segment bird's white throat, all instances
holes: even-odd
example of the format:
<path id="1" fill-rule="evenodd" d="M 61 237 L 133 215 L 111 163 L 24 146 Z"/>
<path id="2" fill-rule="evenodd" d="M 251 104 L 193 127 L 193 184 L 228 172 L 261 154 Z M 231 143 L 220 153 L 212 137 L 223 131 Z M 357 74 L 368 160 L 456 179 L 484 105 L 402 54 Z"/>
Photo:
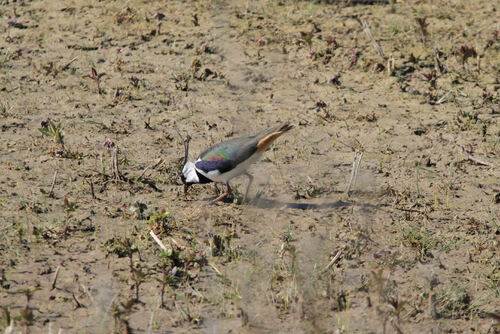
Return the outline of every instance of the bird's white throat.
<path id="1" fill-rule="evenodd" d="M 199 178 L 196 172 L 195 164 L 193 162 L 187 161 L 183 168 L 183 170 L 182 172 L 185 178 L 187 184 L 188 183 L 199 183 Z"/>

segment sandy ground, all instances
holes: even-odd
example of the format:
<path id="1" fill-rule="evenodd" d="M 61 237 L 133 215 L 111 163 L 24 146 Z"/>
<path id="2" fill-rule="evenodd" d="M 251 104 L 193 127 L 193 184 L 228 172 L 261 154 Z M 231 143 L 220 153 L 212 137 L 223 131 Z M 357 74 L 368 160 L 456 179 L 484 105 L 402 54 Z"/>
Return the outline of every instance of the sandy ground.
<path id="1" fill-rule="evenodd" d="M 402 1 L 357 4 L 353 1 L 329 3 L 302 1 L 70 1 L 0 1 L 0 285 L 1 329 L 11 333 L 498 333 L 500 309 L 500 160 L 499 91 L 500 61 L 499 10 L 494 1 Z M 179 173 L 185 150 L 176 130 L 191 137 L 191 159 L 213 143 L 252 133 L 288 120 L 296 127 L 281 138 L 251 170 L 255 178 L 249 203 L 241 203 L 247 178 L 234 179 L 235 197 L 209 207 L 218 190 L 212 185 L 194 185 L 185 199 Z M 362 162 L 347 194 L 355 157 Z M 150 236 L 151 229 L 163 242 L 166 252 Z"/>

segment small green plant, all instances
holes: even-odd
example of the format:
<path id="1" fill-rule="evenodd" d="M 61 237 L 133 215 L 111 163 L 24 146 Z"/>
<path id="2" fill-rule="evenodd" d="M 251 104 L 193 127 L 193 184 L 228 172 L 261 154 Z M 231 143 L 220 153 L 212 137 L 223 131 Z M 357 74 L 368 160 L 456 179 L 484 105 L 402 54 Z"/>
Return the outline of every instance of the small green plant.
<path id="1" fill-rule="evenodd" d="M 76 202 L 70 202 L 65 196 L 64 201 L 63 208 L 66 215 L 68 217 L 70 213 L 75 211 L 78 207 L 78 203 Z"/>
<path id="2" fill-rule="evenodd" d="M 45 65 L 42 65 L 42 67 L 45 72 L 44 74 L 47 75 L 51 74 L 54 79 L 57 75 L 59 71 L 58 70 L 54 65 L 52 61 Z"/>
<path id="3" fill-rule="evenodd" d="M 302 38 L 304 43 L 309 47 L 309 54 L 311 58 L 314 54 L 312 48 L 312 41 L 314 34 L 315 31 L 314 28 L 309 32 L 305 32 L 301 31 L 300 34 Z"/>
<path id="4" fill-rule="evenodd" d="M 422 229 L 418 229 L 414 227 L 408 227 L 401 230 L 403 240 L 405 244 L 412 248 L 416 250 L 420 260 L 422 260 L 429 257 L 433 257 L 431 251 L 431 250 L 435 248 L 438 242 L 435 238 L 433 238 L 430 232 L 426 230 Z"/>
<path id="5" fill-rule="evenodd" d="M 397 293 L 397 285 L 396 281 L 391 279 L 391 274 L 387 275 L 387 278 L 384 278 L 384 268 L 380 268 L 376 271 L 372 271 L 369 283 L 370 289 L 374 289 L 378 296 L 378 301 L 380 305 L 377 306 L 377 310 L 381 317 L 383 324 L 383 332 L 387 332 L 385 330 L 388 322 L 396 329 L 396 332 L 401 333 L 400 327 L 401 323 L 401 314 L 403 311 L 407 301 L 402 300 Z M 392 318 L 392 321 L 388 321 Z"/>
<path id="6" fill-rule="evenodd" d="M 100 83 L 101 77 L 105 75 L 107 73 L 98 73 L 95 68 L 92 67 L 91 70 L 91 75 L 89 76 L 95 83 L 97 87 L 97 90 L 99 95 L 103 93 Z"/>
<path id="7" fill-rule="evenodd" d="M 189 89 L 189 80 L 190 78 L 188 74 L 184 73 L 178 74 L 174 73 L 172 79 L 173 80 L 175 84 L 175 88 L 178 90 L 184 91 L 188 91 Z"/>
<path id="8" fill-rule="evenodd" d="M 132 259 L 133 253 L 138 253 L 138 249 L 132 242 L 129 238 L 120 238 L 114 237 L 108 240 L 103 244 L 108 254 L 115 254 L 119 257 L 129 257 L 130 261 L 130 265 L 133 266 L 133 262 Z"/>
<path id="9" fill-rule="evenodd" d="M 469 58 L 473 58 L 477 57 L 477 52 L 474 47 L 469 47 L 468 45 L 464 45 L 460 47 L 459 52 L 461 56 L 462 65 L 464 69 L 467 69 L 467 61 Z"/>
<path id="10" fill-rule="evenodd" d="M 173 228 L 172 224 L 173 222 L 170 214 L 171 213 L 167 212 L 163 207 L 159 212 L 152 214 L 149 219 L 149 226 L 157 235 L 168 234 Z"/>
<path id="11" fill-rule="evenodd" d="M 138 249 L 133 243 L 131 239 L 127 237 L 128 238 L 113 238 L 106 241 L 104 245 L 108 252 L 109 253 L 114 253 L 121 257 L 129 257 L 129 268 L 131 273 L 131 277 L 134 282 L 135 299 L 134 300 L 135 302 L 139 302 L 139 298 L 140 286 L 144 281 L 144 279 L 150 274 L 141 266 L 141 262 L 134 263 L 133 258 L 133 253 L 138 253 L 140 258 L 140 254 Z"/>
<path id="12" fill-rule="evenodd" d="M 271 283 L 272 296 L 271 296 L 276 308 L 285 313 L 287 312 L 292 304 L 298 301 L 299 293 L 297 278 L 299 271 L 297 257 L 296 248 L 292 243 L 296 241 L 293 237 L 290 225 L 288 229 L 281 237 L 282 243 L 279 252 L 279 261 L 273 265 L 273 277 Z"/>
<path id="13" fill-rule="evenodd" d="M 41 122 L 41 126 L 38 130 L 47 137 L 52 138 L 54 142 L 54 143 L 63 145 L 63 138 L 61 130 L 61 123 L 56 124 L 50 119 L 48 119 Z"/>
<path id="14" fill-rule="evenodd" d="M 50 153 L 55 155 L 57 157 L 61 157 L 75 159 L 82 159 L 83 154 L 79 152 L 72 152 L 65 149 L 61 127 L 61 123 L 55 124 L 51 119 L 47 119 L 42 121 L 40 125 L 39 131 L 45 136 L 53 140 L 53 146 Z"/>
<path id="15" fill-rule="evenodd" d="M 491 291 L 495 298 L 500 298 L 500 261 L 497 260 L 494 264 L 492 270 L 488 273 L 487 278 L 487 279 L 483 284 L 487 289 Z"/>
<path id="16" fill-rule="evenodd" d="M 144 219 L 144 212 L 147 208 L 147 205 L 143 203 L 139 200 L 134 200 L 129 207 L 129 211 L 135 216 L 135 218 L 140 220 Z"/>
<path id="17" fill-rule="evenodd" d="M 132 274 L 133 282 L 134 280 L 135 300 L 137 302 L 139 302 L 140 285 L 144 282 L 145 279 L 148 275 L 147 271 L 146 271 L 141 267 L 140 263 L 136 263 L 135 266 L 131 266 L 130 269 Z"/>
<path id="18" fill-rule="evenodd" d="M 2 101 L 1 103 L 0 101 L 0 114 L 2 117 L 6 117 L 9 116 L 9 112 L 11 109 L 7 103 Z"/>
<path id="19" fill-rule="evenodd" d="M 113 317 L 115 324 L 113 334 L 118 334 L 131 333 L 131 329 L 129 323 L 129 316 L 135 303 L 136 302 L 132 299 L 126 302 L 119 305 L 115 303 L 111 306 L 111 313 Z"/>
<path id="20" fill-rule="evenodd" d="M 9 308 L 5 306 L 0 306 L 0 308 L 3 314 L 2 317 L 2 323 L 3 321 L 2 327 L 6 328 L 11 325 L 12 321 L 12 318 L 11 313 Z"/>
<path id="21" fill-rule="evenodd" d="M 427 18 L 425 17 L 416 17 L 415 19 L 419 27 L 420 31 L 420 34 L 421 40 L 424 44 L 426 42 L 428 34 L 427 29 L 428 25 L 429 25 L 426 21 Z"/>
<path id="22" fill-rule="evenodd" d="M 468 292 L 462 287 L 454 286 L 443 292 L 437 296 L 437 302 L 441 309 L 440 314 L 443 316 L 450 317 L 454 319 L 460 318 L 469 314 L 472 310 L 471 305 L 473 300 Z"/>
<path id="23" fill-rule="evenodd" d="M 11 285 L 10 280 L 8 276 L 5 272 L 5 270 L 6 269 L 2 268 L 0 270 L 0 287 L 7 290 L 9 289 Z"/>
<path id="24" fill-rule="evenodd" d="M 471 111 L 459 110 L 454 118 L 455 122 L 455 123 L 459 129 L 459 130 L 464 131 L 472 129 L 474 125 L 482 121 L 479 119 L 479 115 L 477 112 Z"/>
<path id="25" fill-rule="evenodd" d="M 434 70 L 432 70 L 432 71 L 428 73 L 424 73 L 423 76 L 428 83 L 429 83 L 429 87 L 431 91 L 435 90 L 437 87 L 436 85 L 438 77 L 437 76 L 437 72 Z"/>
<path id="26" fill-rule="evenodd" d="M 390 31 L 391 29 L 391 35 L 394 36 L 395 36 L 400 33 L 400 31 L 398 27 L 394 25 L 395 26 L 391 26 Z"/>
<path id="27" fill-rule="evenodd" d="M 63 232 L 63 236 L 66 237 L 68 236 L 69 228 L 69 222 L 71 218 L 71 213 L 75 211 L 78 206 L 78 202 L 71 202 L 65 197 L 63 201 L 63 209 L 65 213 L 65 226 Z"/>
<path id="28" fill-rule="evenodd" d="M 182 316 L 183 320 L 188 322 L 194 325 L 195 326 L 199 326 L 203 320 L 201 312 L 193 307 L 193 301 L 190 300 L 187 295 L 183 295 L 185 296 L 179 296 L 181 301 L 183 298 L 186 302 L 184 303 L 185 307 L 183 307 L 179 301 L 175 301 L 176 308 L 177 308 Z"/>
<path id="29" fill-rule="evenodd" d="M 24 308 L 20 311 L 20 315 L 14 318 L 15 321 L 20 323 L 25 327 L 25 331 L 27 334 L 28 330 L 28 327 L 32 325 L 35 319 L 33 312 L 29 305 L 30 301 L 33 296 L 34 292 L 38 290 L 37 288 L 26 288 L 28 289 L 23 289 L 20 291 L 24 293 L 26 299 L 26 303 Z"/>
<path id="30" fill-rule="evenodd" d="M 230 262 L 238 258 L 240 254 L 239 248 L 235 245 L 234 240 L 237 236 L 236 231 L 227 231 L 222 235 L 220 235 L 209 232 L 209 243 L 212 256 L 224 256 L 226 261 L 226 262 Z"/>
<path id="31" fill-rule="evenodd" d="M 160 256 L 161 261 L 159 265 L 161 273 L 161 277 L 154 277 L 161 284 L 160 297 L 160 303 L 161 307 L 166 307 L 164 297 L 167 287 L 171 286 L 176 284 L 179 280 L 176 275 L 178 271 L 178 267 L 174 265 L 175 262 L 179 262 L 172 258 L 173 252 L 171 248 L 168 252 L 163 251 Z"/>

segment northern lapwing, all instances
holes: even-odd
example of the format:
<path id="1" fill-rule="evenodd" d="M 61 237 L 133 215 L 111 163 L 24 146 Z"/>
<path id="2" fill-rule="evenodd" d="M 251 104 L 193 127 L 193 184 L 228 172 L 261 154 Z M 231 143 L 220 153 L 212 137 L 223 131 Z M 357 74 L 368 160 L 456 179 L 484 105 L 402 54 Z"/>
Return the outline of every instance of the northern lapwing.
<path id="1" fill-rule="evenodd" d="M 249 178 L 249 182 L 245 194 L 244 200 L 246 200 L 249 190 L 253 180 L 253 176 L 248 173 L 248 169 L 253 163 L 257 162 L 274 141 L 284 133 L 294 127 L 287 122 L 280 125 L 275 126 L 253 135 L 237 138 L 222 142 L 207 149 L 199 155 L 195 162 L 188 161 L 189 137 L 184 141 L 185 151 L 185 157 L 181 177 L 184 187 L 185 195 L 190 185 L 197 183 L 205 183 L 216 182 L 225 183 L 227 188 L 226 192 L 222 194 L 212 201 L 212 204 L 231 194 L 232 190 L 228 182 L 233 178 L 243 174 Z"/>

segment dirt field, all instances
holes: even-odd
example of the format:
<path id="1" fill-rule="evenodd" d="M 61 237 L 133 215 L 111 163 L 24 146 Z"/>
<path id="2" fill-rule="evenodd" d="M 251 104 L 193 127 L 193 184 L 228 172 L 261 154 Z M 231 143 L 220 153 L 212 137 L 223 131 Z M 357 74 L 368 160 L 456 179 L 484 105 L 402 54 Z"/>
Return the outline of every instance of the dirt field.
<path id="1" fill-rule="evenodd" d="M 496 333 L 500 332 L 500 59 L 499 10 L 495 1 L 404 1 L 380 2 L 246 1 L 4 1 L 0 1 L 0 330 L 10 333 Z M 280 138 L 251 171 L 255 178 L 249 203 L 241 203 L 248 180 L 244 177 L 234 179 L 235 197 L 212 206 L 207 204 L 224 188 L 211 185 L 194 185 L 185 199 L 179 173 L 185 151 L 177 131 L 191 136 L 191 159 L 213 143 L 263 130 L 287 120 L 296 127 Z M 355 157 L 361 163 L 348 192 Z M 151 229 L 163 242 L 166 252 L 150 236 Z"/>

